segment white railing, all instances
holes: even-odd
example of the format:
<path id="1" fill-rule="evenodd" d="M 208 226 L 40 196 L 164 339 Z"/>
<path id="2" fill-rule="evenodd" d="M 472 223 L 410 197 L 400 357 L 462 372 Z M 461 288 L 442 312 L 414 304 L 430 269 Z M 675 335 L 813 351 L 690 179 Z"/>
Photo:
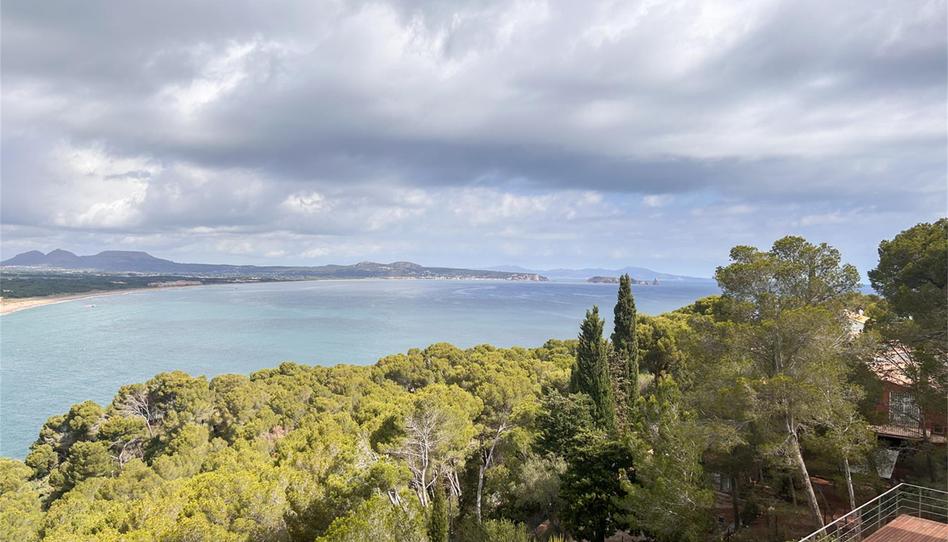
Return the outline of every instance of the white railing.
<path id="1" fill-rule="evenodd" d="M 800 542 L 849 542 L 862 540 L 881 528 L 900 515 L 906 515 L 948 523 L 948 492 L 909 484 L 902 483 L 871 500 L 799 541 Z"/>

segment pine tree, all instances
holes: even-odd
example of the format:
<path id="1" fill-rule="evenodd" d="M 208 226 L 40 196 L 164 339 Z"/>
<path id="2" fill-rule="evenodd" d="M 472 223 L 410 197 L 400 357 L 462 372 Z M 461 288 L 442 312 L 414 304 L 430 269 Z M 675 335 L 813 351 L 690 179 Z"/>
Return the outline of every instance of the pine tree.
<path id="1" fill-rule="evenodd" d="M 433 496 L 431 506 L 428 528 L 428 534 L 430 542 L 448 542 L 449 536 L 448 513 L 444 486 L 440 483 L 436 482 L 433 488 Z"/>
<path id="2" fill-rule="evenodd" d="M 600 426 L 607 430 L 615 429 L 615 406 L 611 386 L 608 359 L 608 344 L 603 338 L 603 320 L 599 318 L 598 307 L 594 306 L 587 314 L 581 328 L 576 359 L 571 376 L 570 391 L 574 393 L 585 393 L 591 398 L 595 406 L 596 416 Z"/>
<path id="3" fill-rule="evenodd" d="M 839 315 L 851 294 L 857 291 L 860 275 L 854 266 L 842 263 L 839 251 L 824 243 L 816 245 L 801 237 L 789 236 L 776 241 L 769 252 L 762 252 L 754 247 L 738 246 L 731 249 L 731 264 L 716 269 L 715 277 L 722 291 L 722 299 L 737 327 L 733 347 L 750 361 L 748 384 L 756 391 L 755 423 L 772 430 L 774 439 L 770 445 L 773 454 L 793 461 L 799 479 L 803 481 L 805 493 L 816 525 L 823 527 L 824 520 L 802 451 L 801 438 L 803 434 L 825 424 L 825 396 L 830 395 L 843 396 L 846 392 L 848 375 L 841 338 L 847 334 L 847 327 Z"/>
<path id="4" fill-rule="evenodd" d="M 624 364 L 623 376 L 625 380 L 624 393 L 627 403 L 634 403 L 636 399 L 638 388 L 637 380 L 639 371 L 638 348 L 636 333 L 636 309 L 631 290 L 631 277 L 627 273 L 620 278 L 617 300 L 614 310 L 614 330 L 611 337 L 613 346 L 620 363 Z"/>

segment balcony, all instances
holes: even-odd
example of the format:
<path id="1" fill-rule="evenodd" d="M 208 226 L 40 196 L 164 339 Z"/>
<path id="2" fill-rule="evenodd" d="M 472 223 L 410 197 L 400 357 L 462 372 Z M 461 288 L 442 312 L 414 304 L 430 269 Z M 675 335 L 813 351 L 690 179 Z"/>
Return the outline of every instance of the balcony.
<path id="1" fill-rule="evenodd" d="M 936 542 L 948 540 L 948 492 L 904 483 L 889 490 L 799 541 L 804 542 L 849 542 L 853 541 L 876 542 Z"/>

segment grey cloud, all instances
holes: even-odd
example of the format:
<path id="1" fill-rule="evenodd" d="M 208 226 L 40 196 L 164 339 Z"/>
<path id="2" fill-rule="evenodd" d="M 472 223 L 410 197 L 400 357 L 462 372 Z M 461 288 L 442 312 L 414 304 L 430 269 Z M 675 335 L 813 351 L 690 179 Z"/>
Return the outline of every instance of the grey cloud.
<path id="1" fill-rule="evenodd" d="M 528 197 L 597 190 L 632 214 L 640 211 L 629 204 L 645 195 L 665 194 L 677 201 L 726 201 L 768 212 L 782 225 L 801 224 L 801 217 L 820 213 L 852 219 L 854 210 L 894 223 L 944 212 L 946 156 L 946 7 L 940 2 L 852 2 L 661 3 L 538 2 L 279 2 L 45 3 L 3 2 L 3 224 L 87 233 L 168 234 L 200 228 L 233 234 L 350 236 L 371 247 L 387 228 L 417 240 L 435 219 L 442 231 L 464 230 L 458 218 L 397 197 L 414 189 L 433 197 L 455 197 L 473 188 Z M 56 148 L 96 149 L 105 156 L 96 173 L 49 163 Z M 287 212 L 286 199 L 313 193 L 326 197 L 324 212 L 298 216 Z M 515 233 L 524 239 L 551 226 L 541 211 Z M 739 215 L 726 221 L 735 239 L 754 219 Z M 681 221 L 665 215 L 655 220 L 673 232 Z M 643 227 L 627 216 L 622 227 Z M 825 221 L 814 233 L 833 231 Z"/>

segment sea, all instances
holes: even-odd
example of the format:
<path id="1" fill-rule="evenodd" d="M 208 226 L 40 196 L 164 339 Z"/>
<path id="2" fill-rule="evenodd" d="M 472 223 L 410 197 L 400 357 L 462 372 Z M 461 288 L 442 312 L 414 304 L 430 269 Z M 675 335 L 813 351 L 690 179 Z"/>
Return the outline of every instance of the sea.
<path id="1" fill-rule="evenodd" d="M 463 348 L 486 343 L 498 346 L 539 346 L 551 338 L 575 338 L 586 310 L 598 304 L 609 334 L 617 285 L 562 281 L 524 282 L 481 280 L 330 280 L 318 281 L 214 285 L 133 292 L 69 301 L 0 316 L 0 456 L 23 458 L 47 417 L 66 412 L 72 404 L 90 399 L 107 406 L 120 385 L 145 381 L 162 371 L 181 370 L 193 375 L 246 374 L 287 361 L 313 365 L 370 364 L 383 356 L 444 341 Z M 657 315 L 719 292 L 714 281 L 689 280 L 632 286 L 637 308 L 642 313 Z"/>

